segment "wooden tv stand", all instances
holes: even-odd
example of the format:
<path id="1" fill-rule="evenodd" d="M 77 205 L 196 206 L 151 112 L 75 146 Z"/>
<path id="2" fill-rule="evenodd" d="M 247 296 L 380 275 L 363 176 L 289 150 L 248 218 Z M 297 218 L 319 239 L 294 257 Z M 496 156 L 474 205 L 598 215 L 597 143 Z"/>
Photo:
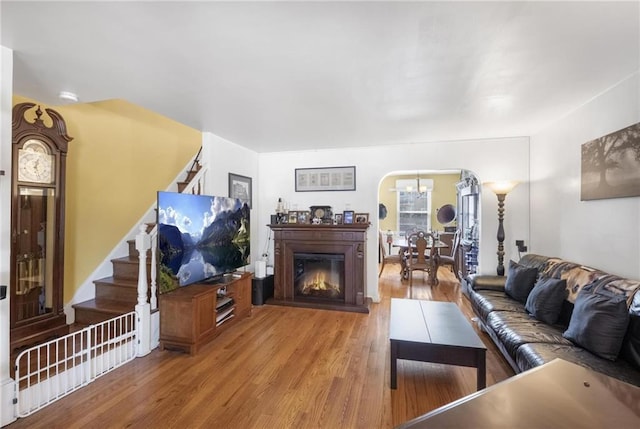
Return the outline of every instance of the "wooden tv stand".
<path id="1" fill-rule="evenodd" d="M 169 349 L 175 349 L 188 352 L 192 355 L 196 354 L 202 345 L 206 344 L 238 321 L 250 316 L 251 312 L 251 272 L 225 276 L 220 282 L 210 284 L 206 283 L 199 283 L 185 286 L 159 297 L 160 319 L 160 350 Z M 231 312 L 232 316 L 220 323 L 216 321 L 217 315 L 218 291 L 226 290 L 226 297 L 234 298 L 235 303 Z"/>

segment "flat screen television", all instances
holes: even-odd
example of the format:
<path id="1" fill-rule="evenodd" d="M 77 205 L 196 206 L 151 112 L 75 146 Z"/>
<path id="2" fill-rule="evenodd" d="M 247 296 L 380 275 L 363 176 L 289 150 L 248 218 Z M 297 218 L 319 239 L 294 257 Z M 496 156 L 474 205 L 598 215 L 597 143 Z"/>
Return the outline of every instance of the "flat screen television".
<path id="1" fill-rule="evenodd" d="M 157 206 L 158 248 L 158 293 L 165 293 L 196 282 L 212 281 L 249 263 L 250 249 L 250 210 L 247 204 L 238 199 L 225 197 L 187 194 L 162 191 L 158 193 Z"/>

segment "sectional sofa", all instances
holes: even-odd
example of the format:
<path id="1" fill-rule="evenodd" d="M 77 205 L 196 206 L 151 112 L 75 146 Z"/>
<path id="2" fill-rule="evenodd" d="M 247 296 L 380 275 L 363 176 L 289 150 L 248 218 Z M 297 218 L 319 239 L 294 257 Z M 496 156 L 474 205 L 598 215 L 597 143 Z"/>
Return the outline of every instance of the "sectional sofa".
<path id="1" fill-rule="evenodd" d="M 531 254 L 526 254 L 518 262 L 510 261 L 506 277 L 499 276 L 473 275 L 466 279 L 465 292 L 471 303 L 481 328 L 488 333 L 511 366 L 518 373 L 560 358 L 584 366 L 640 387 L 640 281 L 626 279 L 592 268 L 557 258 Z"/>

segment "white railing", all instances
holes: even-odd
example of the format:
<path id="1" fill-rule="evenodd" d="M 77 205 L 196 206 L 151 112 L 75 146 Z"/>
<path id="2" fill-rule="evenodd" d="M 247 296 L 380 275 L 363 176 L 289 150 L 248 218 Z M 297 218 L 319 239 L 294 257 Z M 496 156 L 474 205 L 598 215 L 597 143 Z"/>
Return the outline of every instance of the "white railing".
<path id="1" fill-rule="evenodd" d="M 106 321 L 28 349 L 19 354 L 15 363 L 15 417 L 25 417 L 75 391 L 114 369 L 138 357 L 146 355 L 159 343 L 159 319 L 157 311 L 152 319 L 151 312 L 158 308 L 157 297 L 157 268 L 156 261 L 157 239 L 157 225 L 150 233 L 146 233 L 148 225 L 142 224 L 136 237 L 135 246 L 139 254 L 138 295 L 135 311 Z M 201 167 L 182 193 L 204 194 L 207 167 Z M 151 284 L 147 284 L 147 253 L 149 249 L 151 254 L 149 279 Z"/>
<path id="2" fill-rule="evenodd" d="M 55 339 L 21 352 L 16 359 L 15 372 L 15 403 L 16 417 L 25 417 L 75 391 L 107 373 L 136 358 L 138 348 L 136 314 L 132 312 Z"/>

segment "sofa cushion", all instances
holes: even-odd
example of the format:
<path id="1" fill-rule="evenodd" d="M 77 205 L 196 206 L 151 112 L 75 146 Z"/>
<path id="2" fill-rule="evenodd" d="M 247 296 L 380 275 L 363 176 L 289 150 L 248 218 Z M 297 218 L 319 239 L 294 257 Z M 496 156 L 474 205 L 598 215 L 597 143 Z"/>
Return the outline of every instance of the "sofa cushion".
<path id="1" fill-rule="evenodd" d="M 629 325 L 620 351 L 620 356 L 635 367 L 640 372 L 640 317 L 634 315 L 630 315 Z"/>
<path id="2" fill-rule="evenodd" d="M 480 292 L 473 291 L 468 295 L 473 309 L 482 321 L 486 321 L 488 314 L 493 311 L 507 311 L 524 312 L 524 305 L 508 296 L 502 291 L 484 290 Z"/>
<path id="3" fill-rule="evenodd" d="M 573 344 L 562 336 L 563 331 L 560 327 L 549 325 L 530 316 L 525 312 L 493 311 L 488 316 L 486 324 L 492 329 L 510 356 L 515 359 L 517 348 L 526 343 L 534 343 L 538 342 L 571 345 Z"/>
<path id="4" fill-rule="evenodd" d="M 630 319 L 629 324 L 620 355 L 640 371 L 640 291 L 636 291 L 632 298 L 629 310 Z"/>
<path id="5" fill-rule="evenodd" d="M 525 307 L 528 313 L 537 319 L 551 325 L 555 324 L 558 320 L 562 307 L 563 302 L 568 294 L 566 287 L 566 281 L 562 279 L 556 279 L 548 277 L 540 277 L 537 281 L 530 293 L 527 299 Z"/>
<path id="6" fill-rule="evenodd" d="M 595 292 L 590 288 L 583 288 L 577 296 L 569 326 L 562 336 L 605 359 L 615 360 L 619 354 L 629 321 L 629 316 L 625 296 L 601 289 Z"/>
<path id="7" fill-rule="evenodd" d="M 511 260 L 509 266 L 505 287 L 505 292 L 514 299 L 524 304 L 536 281 L 538 271 L 536 268 L 532 268 L 521 265 Z"/>
<path id="8" fill-rule="evenodd" d="M 581 347 L 573 345 L 546 343 L 528 343 L 520 346 L 517 351 L 516 356 L 516 362 L 521 371 L 525 371 L 544 364 L 551 361 L 556 358 L 560 358 L 580 365 L 640 387 L 640 372 L 623 360 L 618 360 L 614 362 L 601 358 L 593 354 Z"/>
<path id="9" fill-rule="evenodd" d="M 506 279 L 504 276 L 490 275 L 478 275 L 472 274 L 467 277 L 467 280 L 471 289 L 474 290 L 495 290 L 504 292 L 505 283 Z"/>
<path id="10" fill-rule="evenodd" d="M 546 267 L 547 261 L 552 258 L 546 256 L 529 253 L 527 253 L 519 259 L 518 263 L 527 267 L 534 268 L 538 269 L 539 273 Z"/>

